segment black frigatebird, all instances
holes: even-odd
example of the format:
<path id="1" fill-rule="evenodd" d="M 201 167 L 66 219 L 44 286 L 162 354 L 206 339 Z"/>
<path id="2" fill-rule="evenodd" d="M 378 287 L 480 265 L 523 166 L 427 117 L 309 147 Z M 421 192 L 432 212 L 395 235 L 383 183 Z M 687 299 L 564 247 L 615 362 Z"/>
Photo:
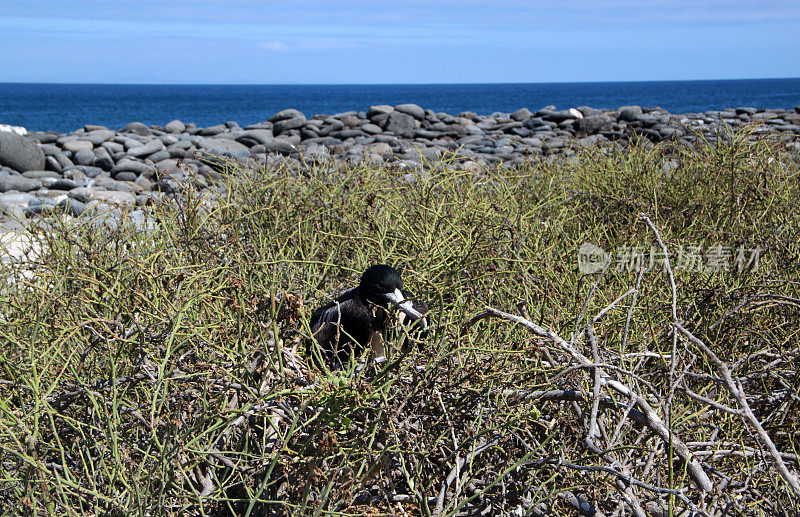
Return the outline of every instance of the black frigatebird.
<path id="1" fill-rule="evenodd" d="M 423 337 L 428 327 L 427 316 L 428 306 L 403 289 L 403 281 L 399 271 L 387 265 L 379 264 L 370 267 L 362 274 L 359 285 L 347 291 L 313 312 L 310 322 L 310 328 L 313 336 L 319 345 L 324 360 L 333 368 L 340 368 L 346 365 L 351 355 L 358 358 L 368 346 L 373 350 L 377 359 L 384 358 L 383 337 L 393 325 L 390 310 L 396 307 L 400 312 L 397 322 L 419 337 Z M 403 336 L 401 347 L 403 351 L 407 350 L 408 338 Z"/>

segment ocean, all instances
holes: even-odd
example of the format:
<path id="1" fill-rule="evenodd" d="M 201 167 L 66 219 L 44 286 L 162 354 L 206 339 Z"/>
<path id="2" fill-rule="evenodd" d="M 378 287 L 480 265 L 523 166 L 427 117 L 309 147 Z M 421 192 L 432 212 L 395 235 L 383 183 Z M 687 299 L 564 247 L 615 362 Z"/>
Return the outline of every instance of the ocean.
<path id="1" fill-rule="evenodd" d="M 206 126 L 233 120 L 243 126 L 263 121 L 276 112 L 286 108 L 297 108 L 309 117 L 315 114 L 332 114 L 352 110 L 367 110 L 369 105 L 415 103 L 423 107 L 452 114 L 468 110 L 481 114 L 496 112 L 511 112 L 523 106 L 533 111 L 547 105 L 555 105 L 559 110 L 582 105 L 612 109 L 624 105 L 658 106 L 673 113 L 697 112 L 745 106 L 760 108 L 793 108 L 800 105 L 800 78 L 784 79 L 566 83 L 386 85 L 141 85 L 0 83 L 0 123 L 22 126 L 30 130 L 50 130 L 69 132 L 91 123 L 117 129 L 133 121 L 162 125 L 174 119 Z"/>

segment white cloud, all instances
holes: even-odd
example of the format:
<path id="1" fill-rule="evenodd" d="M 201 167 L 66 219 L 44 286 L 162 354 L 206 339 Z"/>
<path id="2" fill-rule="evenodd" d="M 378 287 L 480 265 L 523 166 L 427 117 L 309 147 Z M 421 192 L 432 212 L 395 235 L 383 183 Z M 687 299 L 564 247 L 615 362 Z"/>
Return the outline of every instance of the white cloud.
<path id="1" fill-rule="evenodd" d="M 280 52 L 288 50 L 287 45 L 280 41 L 275 40 L 271 41 L 264 41 L 259 43 L 258 47 L 265 50 L 274 51 Z"/>

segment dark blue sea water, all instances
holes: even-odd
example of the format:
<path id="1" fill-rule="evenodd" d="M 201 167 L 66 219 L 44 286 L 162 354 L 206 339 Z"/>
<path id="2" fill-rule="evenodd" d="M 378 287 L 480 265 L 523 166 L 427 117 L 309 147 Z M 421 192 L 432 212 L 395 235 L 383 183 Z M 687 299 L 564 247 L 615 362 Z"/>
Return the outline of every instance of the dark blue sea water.
<path id="1" fill-rule="evenodd" d="M 534 110 L 552 104 L 559 109 L 587 105 L 597 108 L 616 108 L 623 105 L 659 106 L 673 113 L 695 112 L 742 106 L 761 108 L 792 108 L 800 103 L 800 78 L 784 79 L 632 82 L 582 83 L 385 85 L 129 85 L 0 83 L 0 123 L 23 126 L 31 130 L 72 131 L 86 124 L 98 124 L 117 129 L 132 121 L 163 125 L 174 119 L 206 126 L 234 120 L 243 126 L 262 121 L 281 109 L 295 107 L 309 116 L 320 113 L 331 114 L 351 110 L 364 110 L 375 104 L 416 103 L 423 107 L 454 114 L 467 110 L 486 115 L 495 111 L 510 112 L 522 107 Z"/>

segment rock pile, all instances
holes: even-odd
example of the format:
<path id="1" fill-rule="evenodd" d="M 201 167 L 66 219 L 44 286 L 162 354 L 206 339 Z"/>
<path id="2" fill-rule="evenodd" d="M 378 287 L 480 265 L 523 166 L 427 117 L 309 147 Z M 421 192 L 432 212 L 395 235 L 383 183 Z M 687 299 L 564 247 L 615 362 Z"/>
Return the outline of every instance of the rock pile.
<path id="1" fill-rule="evenodd" d="M 395 106 L 377 105 L 366 111 L 307 117 L 296 109 L 281 110 L 264 122 L 241 128 L 235 121 L 203 128 L 176 120 L 162 127 L 133 122 L 118 130 L 92 124 L 69 134 L 49 132 L 0 131 L 0 212 L 21 218 L 56 212 L 79 216 L 95 208 L 134 210 L 154 198 L 174 191 L 181 182 L 194 181 L 199 189 L 213 192 L 221 187 L 212 182 L 219 177 L 212 160 L 200 158 L 205 155 L 300 168 L 324 162 L 353 162 L 386 163 L 406 167 L 434 165 L 445 153 L 458 152 L 453 166 L 476 171 L 482 166 L 503 163 L 520 164 L 533 154 L 570 153 L 573 145 L 590 145 L 610 141 L 626 142 L 635 137 L 655 141 L 672 140 L 693 143 L 701 135 L 711 139 L 724 126 L 739 127 L 752 122 L 764 122 L 758 131 L 774 131 L 788 136 L 795 146 L 800 135 L 800 108 L 760 110 L 746 107 L 690 114 L 671 114 L 661 109 L 625 106 L 615 110 L 600 110 L 585 106 L 564 110 L 549 106 L 533 112 L 525 108 L 513 112 L 482 115 L 467 111 L 455 115 L 432 112 L 412 103 Z"/>

